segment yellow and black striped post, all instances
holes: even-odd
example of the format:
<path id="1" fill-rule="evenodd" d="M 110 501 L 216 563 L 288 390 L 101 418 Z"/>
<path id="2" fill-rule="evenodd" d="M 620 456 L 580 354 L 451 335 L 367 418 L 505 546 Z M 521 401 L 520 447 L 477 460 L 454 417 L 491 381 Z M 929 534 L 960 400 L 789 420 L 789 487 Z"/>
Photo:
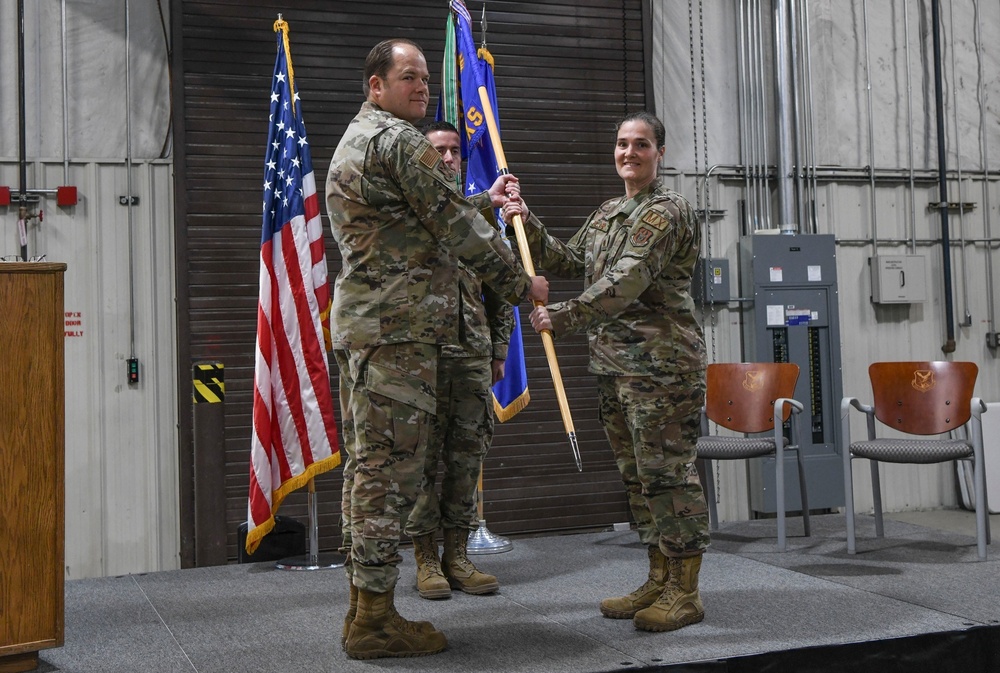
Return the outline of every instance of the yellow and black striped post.
<path id="1" fill-rule="evenodd" d="M 194 479 L 194 535 L 195 565 L 199 567 L 227 564 L 226 539 L 225 465 L 225 398 L 224 365 L 219 362 L 203 362 L 194 364 L 192 379 L 194 453 L 193 457 Z"/>

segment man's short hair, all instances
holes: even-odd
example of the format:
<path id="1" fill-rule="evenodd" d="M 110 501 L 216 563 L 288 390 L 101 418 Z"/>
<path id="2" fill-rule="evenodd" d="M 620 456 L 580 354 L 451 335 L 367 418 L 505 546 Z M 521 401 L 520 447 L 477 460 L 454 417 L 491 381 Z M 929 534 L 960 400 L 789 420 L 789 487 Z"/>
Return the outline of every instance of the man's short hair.
<path id="1" fill-rule="evenodd" d="M 422 54 L 422 48 L 414 41 L 404 38 L 392 38 L 382 41 L 373 47 L 366 58 L 363 74 L 363 91 L 367 99 L 370 90 L 369 81 L 373 75 L 385 79 L 394 62 L 393 50 L 396 45 L 407 44 L 413 46 Z"/>
<path id="2" fill-rule="evenodd" d="M 426 137 L 430 132 L 441 131 L 454 132 L 457 136 L 459 133 L 455 126 L 449 122 L 442 120 L 428 123 L 421 127 L 421 131 Z"/>

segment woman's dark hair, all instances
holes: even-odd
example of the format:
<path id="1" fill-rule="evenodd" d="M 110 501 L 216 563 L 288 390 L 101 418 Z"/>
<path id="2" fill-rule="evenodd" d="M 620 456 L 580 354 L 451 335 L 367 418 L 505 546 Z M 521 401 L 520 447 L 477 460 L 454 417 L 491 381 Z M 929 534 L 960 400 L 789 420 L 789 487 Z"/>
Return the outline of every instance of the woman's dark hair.
<path id="1" fill-rule="evenodd" d="M 615 127 L 616 135 L 623 124 L 632 121 L 640 121 L 646 123 L 653 131 L 657 149 L 664 147 L 665 141 L 665 128 L 662 122 L 654 115 L 646 111 L 636 111 L 638 112 L 629 113 L 618 120 Z"/>

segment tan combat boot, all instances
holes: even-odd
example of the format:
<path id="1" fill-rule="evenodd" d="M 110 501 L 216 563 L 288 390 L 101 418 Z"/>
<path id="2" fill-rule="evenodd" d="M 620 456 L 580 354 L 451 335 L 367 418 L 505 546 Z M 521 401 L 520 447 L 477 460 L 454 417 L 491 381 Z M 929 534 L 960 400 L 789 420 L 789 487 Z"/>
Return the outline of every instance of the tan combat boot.
<path id="1" fill-rule="evenodd" d="M 447 642 L 445 635 L 429 624 L 425 627 L 419 622 L 409 622 L 395 611 L 393 592 L 375 593 L 359 588 L 357 612 L 348 632 L 345 649 L 348 656 L 355 659 L 369 659 L 387 657 L 414 657 L 435 654 L 445 649 Z"/>
<path id="2" fill-rule="evenodd" d="M 433 533 L 413 538 L 415 556 L 417 567 L 417 589 L 420 596 L 426 599 L 442 599 L 451 597 L 451 588 L 442 570 L 438 555 L 437 545 Z"/>
<path id="3" fill-rule="evenodd" d="M 636 628 L 645 631 L 670 631 L 703 621 L 704 611 L 698 588 L 698 578 L 702 560 L 702 555 L 681 559 L 675 558 L 668 559 L 669 577 L 666 587 L 660 596 L 651 606 L 636 613 L 633 620 Z"/>
<path id="4" fill-rule="evenodd" d="M 663 591 L 666 586 L 669 575 L 668 560 L 662 553 L 657 545 L 648 546 L 649 566 L 648 579 L 643 585 L 625 596 L 608 598 L 601 601 L 600 608 L 601 613 L 606 617 L 614 619 L 632 619 L 638 611 L 653 604 Z"/>
<path id="5" fill-rule="evenodd" d="M 467 557 L 467 546 L 469 530 L 461 528 L 445 528 L 444 533 L 444 549 L 442 557 L 442 563 L 444 574 L 451 587 L 473 595 L 480 595 L 496 592 L 499 588 L 497 577 L 480 572 Z"/>
<path id="6" fill-rule="evenodd" d="M 341 641 L 341 646 L 344 650 L 349 629 L 357 613 L 358 595 L 358 589 L 353 583 L 353 579 L 349 577 L 349 609 L 344 619 L 344 622 Z"/>

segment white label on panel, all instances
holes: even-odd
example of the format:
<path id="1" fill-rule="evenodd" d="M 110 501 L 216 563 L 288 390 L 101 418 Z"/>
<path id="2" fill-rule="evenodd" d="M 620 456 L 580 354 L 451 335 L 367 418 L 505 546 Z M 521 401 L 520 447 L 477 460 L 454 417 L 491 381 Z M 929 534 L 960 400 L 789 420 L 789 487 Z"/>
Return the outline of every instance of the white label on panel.
<path id="1" fill-rule="evenodd" d="M 784 324 L 784 305 L 768 305 L 766 310 L 767 324 L 769 326 L 780 326 Z"/>
<path id="2" fill-rule="evenodd" d="M 822 281 L 822 267 L 819 265 L 807 265 L 807 271 L 808 281 L 815 282 Z"/>
<path id="3" fill-rule="evenodd" d="M 783 278 L 782 267 L 770 267 L 769 272 L 770 282 L 782 282 Z"/>

